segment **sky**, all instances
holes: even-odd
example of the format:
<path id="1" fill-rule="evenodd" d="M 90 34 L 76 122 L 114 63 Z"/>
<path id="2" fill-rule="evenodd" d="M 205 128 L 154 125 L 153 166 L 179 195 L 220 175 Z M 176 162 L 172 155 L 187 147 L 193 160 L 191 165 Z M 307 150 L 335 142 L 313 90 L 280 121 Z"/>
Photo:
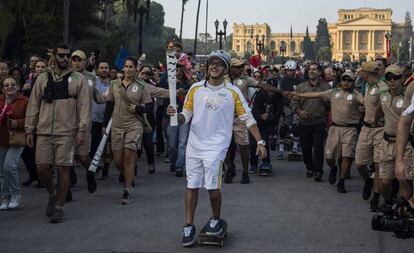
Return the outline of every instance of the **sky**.
<path id="1" fill-rule="evenodd" d="M 211 35 L 215 34 L 214 20 L 218 19 L 221 23 L 220 28 L 224 19 L 228 20 L 228 32 L 231 33 L 233 23 L 242 23 L 246 24 L 265 23 L 269 24 L 272 32 L 289 32 L 291 24 L 293 32 L 305 32 L 307 25 L 310 32 L 315 32 L 318 21 L 321 17 L 326 18 L 329 23 L 335 23 L 338 18 L 338 9 L 352 9 L 364 7 L 379 8 L 390 8 L 394 11 L 392 18 L 394 22 L 404 22 L 405 12 L 409 11 L 414 21 L 414 0 L 208 0 L 209 6 L 208 23 L 208 31 Z M 181 14 L 181 0 L 153 0 L 164 6 L 165 16 L 165 25 L 176 29 L 176 34 L 179 34 Z M 189 0 L 185 7 L 184 23 L 183 28 L 183 38 L 194 38 L 195 34 L 195 25 L 198 0 Z M 206 17 L 206 0 L 201 0 L 199 28 L 199 33 L 205 33 Z"/>

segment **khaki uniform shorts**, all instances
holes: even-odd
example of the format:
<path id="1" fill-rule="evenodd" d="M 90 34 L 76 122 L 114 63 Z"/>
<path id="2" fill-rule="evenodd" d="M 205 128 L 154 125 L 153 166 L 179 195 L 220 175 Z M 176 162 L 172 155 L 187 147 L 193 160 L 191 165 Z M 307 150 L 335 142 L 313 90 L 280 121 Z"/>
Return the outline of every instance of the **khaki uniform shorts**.
<path id="1" fill-rule="evenodd" d="M 119 131 L 119 129 L 113 129 L 111 133 L 111 142 L 112 150 L 115 151 L 120 151 L 126 149 L 137 151 L 141 146 L 143 131 L 143 129 L 144 128 L 140 127 L 135 129 L 126 131 Z"/>
<path id="2" fill-rule="evenodd" d="M 328 136 L 326 142 L 325 151 L 326 155 L 326 159 L 337 159 L 341 157 L 346 157 L 353 158 L 354 154 L 357 137 L 357 129 L 354 127 L 343 127 L 331 126 L 328 131 Z"/>
<path id="3" fill-rule="evenodd" d="M 63 166 L 67 167 L 69 166 L 73 166 L 74 154 L 74 144 L 75 136 L 62 136 L 42 135 L 38 135 L 36 143 L 36 164 L 41 165 L 48 165 Z"/>
<path id="4" fill-rule="evenodd" d="M 234 121 L 233 127 L 234 139 L 235 143 L 241 145 L 249 145 L 249 139 L 248 130 L 245 122 L 241 121 L 239 118 L 235 118 Z"/>
<path id="5" fill-rule="evenodd" d="M 395 143 L 391 143 L 383 139 L 382 144 L 382 149 L 379 166 L 379 175 L 380 179 L 393 179 L 395 176 L 395 164 L 396 148 Z M 408 144 L 405 151 L 404 155 L 405 171 L 405 177 L 407 180 L 411 180 L 413 175 L 412 171 L 413 163 L 413 150 L 410 144 Z"/>
<path id="6" fill-rule="evenodd" d="M 370 128 L 363 126 L 359 135 L 359 136 L 356 148 L 355 161 L 356 165 L 368 165 L 372 163 L 379 163 L 380 159 L 383 136 L 383 127 L 374 128 Z"/>
<path id="7" fill-rule="evenodd" d="M 91 145 L 91 134 L 89 131 L 85 133 L 85 139 L 84 143 L 80 146 L 75 146 L 75 155 L 82 156 L 89 156 L 90 149 Z"/>

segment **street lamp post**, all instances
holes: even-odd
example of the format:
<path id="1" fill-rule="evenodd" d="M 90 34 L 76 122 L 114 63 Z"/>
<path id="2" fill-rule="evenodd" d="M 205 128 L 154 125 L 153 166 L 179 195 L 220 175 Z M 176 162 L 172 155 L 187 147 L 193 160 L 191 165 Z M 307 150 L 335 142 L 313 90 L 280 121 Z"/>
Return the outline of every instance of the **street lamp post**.
<path id="1" fill-rule="evenodd" d="M 284 61 L 284 56 L 286 52 L 286 45 L 282 44 L 280 47 L 280 51 L 282 56 L 282 65 Z"/>
<path id="2" fill-rule="evenodd" d="M 225 18 L 225 20 L 223 22 L 224 31 L 220 30 L 221 31 L 218 31 L 220 22 L 219 22 L 217 18 L 215 22 L 216 34 L 216 44 L 219 36 L 219 40 L 220 50 L 224 49 L 223 48 L 222 41 L 223 36 L 224 36 L 224 40 L 226 43 L 226 28 L 228 23 Z"/>
<path id="3" fill-rule="evenodd" d="M 265 36 L 263 33 L 262 37 L 262 41 L 259 41 L 259 35 L 256 35 L 256 43 L 259 53 L 258 51 L 259 55 L 264 51 L 264 44 Z"/>
<path id="4" fill-rule="evenodd" d="M 143 19 L 146 14 L 146 23 L 148 24 L 150 9 L 150 0 L 147 0 L 146 2 L 146 6 L 142 5 L 140 5 L 138 9 L 137 5 L 134 10 L 134 23 L 136 20 L 136 16 L 138 13 L 139 17 L 139 28 L 138 51 L 140 56 L 141 56 L 143 52 L 142 53 L 143 35 L 142 37 L 143 31 Z"/>

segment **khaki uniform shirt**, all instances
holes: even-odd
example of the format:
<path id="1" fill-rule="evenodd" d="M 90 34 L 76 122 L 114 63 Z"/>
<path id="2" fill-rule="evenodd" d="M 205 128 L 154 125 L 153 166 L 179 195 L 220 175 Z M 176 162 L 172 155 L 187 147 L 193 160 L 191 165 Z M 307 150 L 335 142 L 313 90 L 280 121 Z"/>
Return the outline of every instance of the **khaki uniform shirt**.
<path id="1" fill-rule="evenodd" d="M 378 83 L 370 85 L 368 84 L 367 83 L 365 95 L 364 99 L 365 113 L 364 121 L 370 124 L 373 124 L 378 123 L 379 119 L 376 118 L 376 114 L 377 112 L 380 108 L 380 90 L 387 89 L 387 85 L 383 81 L 379 81 Z"/>
<path id="2" fill-rule="evenodd" d="M 255 80 L 249 77 L 241 77 L 234 79 L 232 82 L 232 84 L 240 89 L 246 101 L 248 101 L 248 92 L 250 87 L 257 88 L 259 83 Z"/>
<path id="3" fill-rule="evenodd" d="M 404 111 L 409 105 L 410 107 L 412 97 L 414 93 L 414 81 L 407 85 L 406 88 L 404 97 L 404 101 L 403 105 Z M 413 135 L 414 135 L 414 121 L 412 125 L 411 124 L 410 134 Z"/>
<path id="4" fill-rule="evenodd" d="M 169 98 L 169 90 L 164 88 L 158 87 L 155 86 L 147 83 L 145 83 L 145 87 L 146 87 L 151 97 L 160 98 Z"/>
<path id="5" fill-rule="evenodd" d="M 331 110 L 332 120 L 335 124 L 340 125 L 358 124 L 360 120 L 360 115 L 359 106 L 363 104 L 364 99 L 361 93 L 355 90 L 351 92 L 340 88 L 334 88 L 321 93 L 321 97 L 326 101 L 330 101 L 331 106 Z"/>
<path id="6" fill-rule="evenodd" d="M 385 121 L 384 128 L 385 133 L 390 134 L 388 135 L 396 136 L 397 129 L 400 115 L 404 110 L 403 105 L 404 97 L 404 96 L 401 92 L 399 95 L 395 96 L 392 95 L 389 90 L 384 90 L 386 91 L 381 91 L 380 96 L 381 107 L 383 112 L 384 112 Z"/>
<path id="7" fill-rule="evenodd" d="M 36 132 L 39 135 L 74 136 L 79 131 L 87 131 L 87 127 L 90 125 L 91 117 L 90 103 L 89 101 L 90 93 L 87 82 L 84 76 L 76 71 L 66 70 L 59 76 L 52 71 L 48 70 L 52 75 L 54 81 L 61 81 L 63 76 L 70 72 L 71 74 L 68 80 L 68 89 L 70 98 L 53 100 L 53 103 L 47 103 L 42 99 L 48 80 L 48 73 L 40 74 L 34 85 L 29 101 L 28 109 L 26 113 L 25 128 L 26 133 L 32 133 Z"/>
<path id="8" fill-rule="evenodd" d="M 110 88 L 108 97 L 108 101 L 114 101 L 114 110 L 112 116 L 112 127 L 113 131 L 128 131 L 136 129 L 138 127 L 143 127 L 143 123 L 138 119 L 134 113 L 130 113 L 127 109 L 129 104 L 140 105 L 151 103 L 152 101 L 151 97 L 148 91 L 144 82 L 136 80 L 128 85 L 129 86 L 124 86 L 120 80 L 113 80 Z"/>

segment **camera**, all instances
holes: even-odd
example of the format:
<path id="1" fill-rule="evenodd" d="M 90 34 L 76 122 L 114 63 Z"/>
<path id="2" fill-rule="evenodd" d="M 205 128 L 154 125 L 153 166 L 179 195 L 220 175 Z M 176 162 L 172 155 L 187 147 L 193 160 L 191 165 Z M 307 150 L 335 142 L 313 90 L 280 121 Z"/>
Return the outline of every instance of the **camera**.
<path id="1" fill-rule="evenodd" d="M 43 100 L 47 103 L 53 103 L 54 97 L 54 92 L 53 88 L 49 83 L 48 81 L 48 83 L 44 90 L 43 96 Z"/>
<path id="2" fill-rule="evenodd" d="M 398 238 L 405 239 L 410 238 L 414 238 L 414 221 L 413 210 L 405 199 L 399 199 L 393 207 L 392 212 L 385 212 L 381 215 L 374 215 L 371 220 L 371 226 L 374 231 L 380 231 L 391 232 Z"/>

